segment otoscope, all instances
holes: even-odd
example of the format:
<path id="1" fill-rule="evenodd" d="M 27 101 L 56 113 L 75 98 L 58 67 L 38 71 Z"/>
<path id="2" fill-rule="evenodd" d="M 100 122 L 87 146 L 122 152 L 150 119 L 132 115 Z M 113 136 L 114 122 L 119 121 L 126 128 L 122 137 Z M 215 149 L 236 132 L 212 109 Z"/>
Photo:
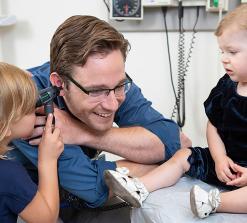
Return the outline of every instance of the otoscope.
<path id="1" fill-rule="evenodd" d="M 53 100 L 59 95 L 61 88 L 55 86 L 51 86 L 51 87 L 46 88 L 39 91 L 37 103 L 36 101 L 36 107 L 40 107 L 40 106 L 44 105 L 45 114 L 47 117 L 49 113 L 53 113 L 54 111 Z M 53 122 L 51 123 L 55 124 L 55 119 L 53 116 Z"/>

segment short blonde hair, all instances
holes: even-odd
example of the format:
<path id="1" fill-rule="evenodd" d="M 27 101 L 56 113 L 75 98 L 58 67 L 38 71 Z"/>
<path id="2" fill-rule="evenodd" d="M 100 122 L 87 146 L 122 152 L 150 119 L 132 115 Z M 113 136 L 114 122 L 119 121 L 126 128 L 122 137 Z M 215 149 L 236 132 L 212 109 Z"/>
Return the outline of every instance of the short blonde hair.
<path id="1" fill-rule="evenodd" d="M 215 32 L 216 37 L 217 36 L 221 36 L 224 30 L 229 27 L 234 25 L 235 26 L 242 30 L 247 30 L 247 4 L 241 4 L 241 5 L 226 14 L 219 24 Z"/>
<path id="2" fill-rule="evenodd" d="M 34 111 L 37 98 L 37 91 L 36 86 L 34 82 L 28 73 L 21 69 L 15 66 L 2 62 L 0 62 L 0 155 L 4 154 L 7 149 L 7 145 L 4 144 L 4 140 L 9 129 L 11 124 L 17 121 L 24 116 Z"/>

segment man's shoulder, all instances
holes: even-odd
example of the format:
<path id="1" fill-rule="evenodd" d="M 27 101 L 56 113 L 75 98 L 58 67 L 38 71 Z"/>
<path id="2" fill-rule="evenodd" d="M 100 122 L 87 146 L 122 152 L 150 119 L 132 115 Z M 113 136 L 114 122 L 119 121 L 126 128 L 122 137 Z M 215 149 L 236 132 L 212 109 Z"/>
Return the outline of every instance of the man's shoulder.
<path id="1" fill-rule="evenodd" d="M 28 69 L 28 71 L 32 73 L 33 77 L 32 75 L 33 80 L 36 82 L 38 88 L 41 89 L 50 86 L 50 82 L 49 78 L 50 74 L 50 62 L 47 62 L 43 64 L 39 66 L 38 66 Z"/>
<path id="2" fill-rule="evenodd" d="M 50 62 L 48 61 L 49 62 L 45 62 L 44 64 L 30 68 L 27 70 L 30 72 L 34 75 L 37 74 L 39 74 L 48 73 L 46 72 L 50 73 Z"/>
<path id="3" fill-rule="evenodd" d="M 129 91 L 127 92 L 126 97 L 127 100 L 131 100 L 132 98 L 135 99 L 138 97 L 143 97 L 142 92 L 141 94 L 141 89 L 134 83 L 132 83 L 132 85 Z"/>

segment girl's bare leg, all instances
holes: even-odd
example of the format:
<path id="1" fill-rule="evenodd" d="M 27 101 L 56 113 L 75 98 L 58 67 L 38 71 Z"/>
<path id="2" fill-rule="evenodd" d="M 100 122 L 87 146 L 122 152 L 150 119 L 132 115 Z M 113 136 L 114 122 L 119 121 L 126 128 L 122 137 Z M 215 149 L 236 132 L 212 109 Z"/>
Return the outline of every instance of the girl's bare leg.
<path id="1" fill-rule="evenodd" d="M 221 193 L 220 198 L 221 198 L 221 202 L 218 208 L 217 207 L 217 212 L 239 213 L 247 213 L 247 186 L 243 187 L 233 191 L 225 192 Z"/>
<path id="2" fill-rule="evenodd" d="M 145 186 L 149 192 L 151 192 L 161 188 L 170 186 L 176 183 L 184 173 L 188 171 L 190 167 L 190 165 L 187 160 L 188 158 L 191 154 L 191 150 L 186 148 L 185 149 L 181 149 L 174 154 L 173 157 L 161 165 L 149 172 L 145 175 L 139 178 L 139 179 Z"/>

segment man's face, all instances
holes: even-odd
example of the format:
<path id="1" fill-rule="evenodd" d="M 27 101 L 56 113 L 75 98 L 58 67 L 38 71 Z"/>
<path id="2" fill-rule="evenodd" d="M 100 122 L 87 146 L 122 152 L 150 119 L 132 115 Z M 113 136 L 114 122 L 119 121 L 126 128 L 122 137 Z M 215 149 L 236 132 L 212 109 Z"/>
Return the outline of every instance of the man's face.
<path id="1" fill-rule="evenodd" d="M 109 95 L 104 97 L 103 100 L 96 101 L 97 99 L 85 93 L 79 89 L 76 85 L 69 81 L 68 89 L 65 89 L 65 93 L 64 98 L 66 104 L 71 113 L 75 116 L 85 124 L 92 130 L 101 132 L 109 130 L 112 126 L 114 118 L 115 113 L 125 98 L 125 96 L 117 97 L 115 96 L 114 91 L 111 91 Z M 93 55 L 89 57 L 86 63 L 83 67 L 74 66 L 72 75 L 73 79 L 77 81 L 81 86 L 88 91 L 95 90 L 108 89 L 112 89 L 121 84 L 126 80 L 125 69 L 123 57 L 120 50 L 115 50 L 106 55 L 98 54 Z"/>

